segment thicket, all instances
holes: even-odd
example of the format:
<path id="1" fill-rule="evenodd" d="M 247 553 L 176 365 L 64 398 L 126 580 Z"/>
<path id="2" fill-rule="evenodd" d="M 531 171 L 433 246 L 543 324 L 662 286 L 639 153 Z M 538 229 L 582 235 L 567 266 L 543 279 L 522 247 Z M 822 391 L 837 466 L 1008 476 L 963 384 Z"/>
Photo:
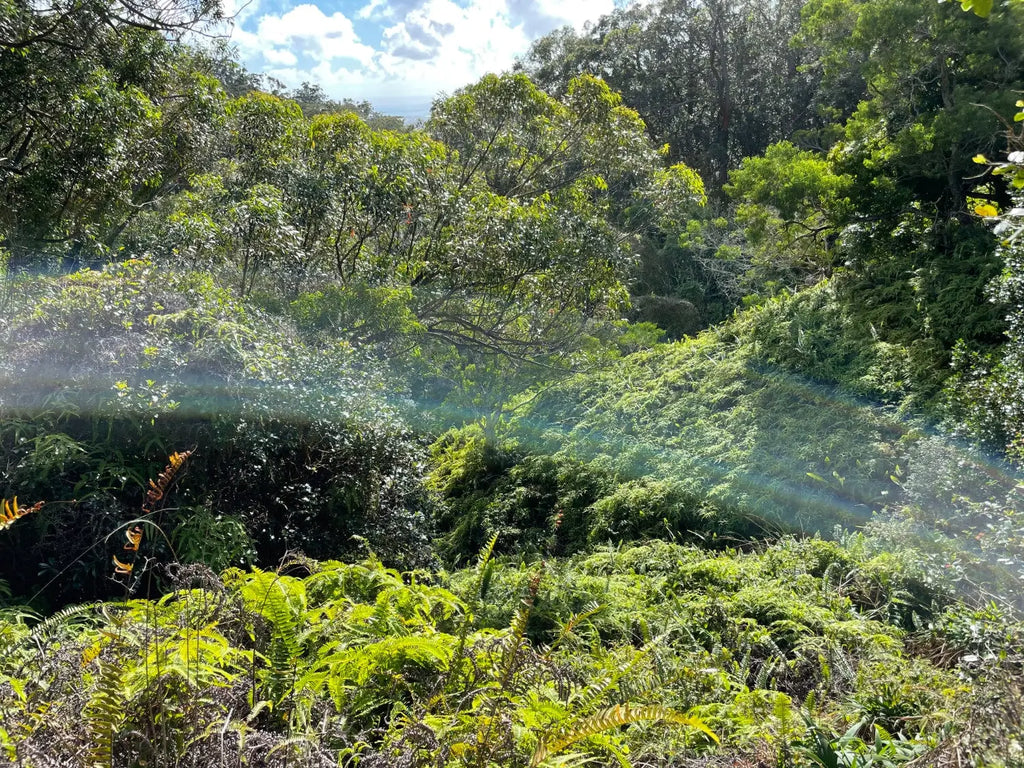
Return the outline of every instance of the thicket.
<path id="1" fill-rule="evenodd" d="M 713 760 L 716 753 L 747 764 L 820 765 L 894 765 L 950 759 L 1013 762 L 1014 730 L 1021 727 L 1019 679 L 1011 674 L 1024 630 L 991 606 L 974 611 L 949 600 L 948 584 L 925 584 L 912 551 L 878 551 L 867 536 L 840 543 L 788 539 L 754 553 L 716 553 L 665 543 L 599 550 L 591 555 L 533 565 L 491 559 L 486 549 L 475 567 L 450 573 L 401 575 L 372 560 L 349 564 L 292 558 L 275 571 L 229 569 L 220 579 L 204 567 L 163 566 L 172 589 L 162 598 L 78 606 L 43 620 L 8 608 L 2 626 L 0 747 L 12 764 L 195 765 L 557 765 L 584 760 L 649 766 L 689 764 L 686 759 Z M 995 701 L 980 696 L 972 682 L 985 681 Z"/>
<path id="2" fill-rule="evenodd" d="M 176 272 L 139 260 L 63 277 L 26 280 L 20 286 L 27 298 L 4 319 L 0 441 L 5 459 L 5 484 L 23 499 L 46 500 L 46 508 L 0 539 L 5 579 L 17 594 L 28 596 L 40 589 L 56 605 L 112 594 L 107 580 L 110 552 L 120 550 L 118 527 L 138 516 L 145 486 L 174 450 L 195 450 L 159 520 L 180 560 L 217 568 L 278 560 L 289 549 L 319 557 L 360 551 L 352 536 L 362 537 L 392 562 L 410 567 L 429 563 L 429 500 L 422 484 L 424 450 L 385 399 L 379 372 L 346 344 L 306 345 L 293 325 L 241 303 L 208 274 Z"/>
<path id="3" fill-rule="evenodd" d="M 605 541 L 642 536 L 745 536 L 796 529 L 830 532 L 836 524 L 857 525 L 900 494 L 899 479 L 910 443 L 922 434 L 924 423 L 900 414 L 915 413 L 914 361 L 910 350 L 872 339 L 843 308 L 832 285 L 824 284 L 794 296 L 775 299 L 695 338 L 639 352 L 526 397 L 500 442 L 487 446 L 473 427 L 435 443 L 432 481 L 448 499 L 450 513 L 438 522 L 458 535 L 486 517 L 531 530 L 536 541 L 555 514 L 564 514 L 564 536 L 569 552 Z M 485 531 L 470 539 L 463 556 L 489 534 Z"/>

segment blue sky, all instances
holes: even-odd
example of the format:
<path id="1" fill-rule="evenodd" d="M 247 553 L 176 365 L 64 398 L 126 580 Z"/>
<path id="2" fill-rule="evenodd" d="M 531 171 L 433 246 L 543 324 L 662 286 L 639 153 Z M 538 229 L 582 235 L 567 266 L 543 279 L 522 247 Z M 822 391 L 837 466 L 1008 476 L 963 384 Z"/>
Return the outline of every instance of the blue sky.
<path id="1" fill-rule="evenodd" d="M 310 2 L 284 0 L 229 0 L 227 11 L 235 10 L 231 39 L 247 69 L 274 76 L 291 88 L 305 81 L 318 82 L 331 97 L 371 101 L 380 111 L 415 118 L 425 116 L 434 97 L 473 82 L 485 73 L 508 70 L 517 55 L 524 53 L 533 39 L 569 23 L 579 28 L 614 8 L 618 0 L 317 0 Z"/>

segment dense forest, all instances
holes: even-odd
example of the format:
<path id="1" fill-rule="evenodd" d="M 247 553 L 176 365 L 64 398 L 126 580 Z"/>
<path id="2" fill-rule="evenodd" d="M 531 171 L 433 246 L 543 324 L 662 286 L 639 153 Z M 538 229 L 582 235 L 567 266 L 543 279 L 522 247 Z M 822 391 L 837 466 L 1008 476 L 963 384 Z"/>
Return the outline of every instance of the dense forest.
<path id="1" fill-rule="evenodd" d="M 244 68 L 223 36 L 228 20 L 215 0 L 0 0 L 0 763 L 29 768 L 163 766 L 622 766 L 778 768 L 1024 767 L 1024 144 L 1024 4 L 922 0 L 663 0 L 625 5 L 581 30 L 568 27 L 539 38 L 513 68 L 439 98 L 416 126 L 308 83 L 294 89 Z"/>

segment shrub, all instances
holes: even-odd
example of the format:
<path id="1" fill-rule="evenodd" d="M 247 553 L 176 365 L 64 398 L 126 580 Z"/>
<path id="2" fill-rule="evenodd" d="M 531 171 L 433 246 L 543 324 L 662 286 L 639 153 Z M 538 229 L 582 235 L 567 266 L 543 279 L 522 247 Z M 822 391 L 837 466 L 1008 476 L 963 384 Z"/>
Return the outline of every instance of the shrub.
<path id="1" fill-rule="evenodd" d="M 422 453 L 417 441 L 377 393 L 381 377 L 341 345 L 320 349 L 301 343 L 287 325 L 239 302 L 207 276 L 159 270 L 146 261 L 133 261 L 59 278 L 38 278 L 40 299 L 18 309 L 0 338 L 8 364 L 0 375 L 0 443 L 8 459 L 0 477 L 5 492 L 55 502 L 0 543 L 0 555 L 12 562 L 11 588 L 26 595 L 34 591 L 40 563 L 46 578 L 56 577 L 46 591 L 50 599 L 64 601 L 108 594 L 109 548 L 121 545 L 107 537 L 138 514 L 145 487 L 173 450 L 195 449 L 159 522 L 186 553 L 218 567 L 249 561 L 276 562 L 287 550 L 302 549 L 312 556 L 330 557 L 358 550 L 357 536 L 388 561 L 413 566 L 429 561 L 427 522 L 430 501 L 421 481 Z"/>

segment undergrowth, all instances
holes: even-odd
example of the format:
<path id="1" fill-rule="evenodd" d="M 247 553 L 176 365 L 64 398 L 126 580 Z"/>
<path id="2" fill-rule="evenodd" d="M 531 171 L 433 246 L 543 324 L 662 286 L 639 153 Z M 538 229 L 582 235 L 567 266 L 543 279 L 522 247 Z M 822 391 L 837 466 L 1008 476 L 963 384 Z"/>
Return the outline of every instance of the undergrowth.
<path id="1" fill-rule="evenodd" d="M 492 557 L 493 539 L 473 566 L 448 573 L 396 572 L 372 558 L 351 564 L 292 557 L 275 570 L 229 569 L 220 578 L 203 566 L 164 566 L 162 575 L 173 587 L 164 597 L 74 606 L 44 620 L 24 609 L 5 608 L 0 626 L 0 748 L 10 764 L 26 766 L 280 766 L 361 765 L 365 766 L 712 765 L 725 758 L 746 766 L 891 766 L 953 755 L 965 764 L 1010 765 L 1019 746 L 1022 625 L 991 613 L 984 648 L 963 628 L 971 626 L 965 606 L 940 586 L 924 586 L 913 556 L 878 553 L 860 537 L 841 543 L 786 538 L 752 552 L 714 552 L 658 541 L 532 564 Z"/>

